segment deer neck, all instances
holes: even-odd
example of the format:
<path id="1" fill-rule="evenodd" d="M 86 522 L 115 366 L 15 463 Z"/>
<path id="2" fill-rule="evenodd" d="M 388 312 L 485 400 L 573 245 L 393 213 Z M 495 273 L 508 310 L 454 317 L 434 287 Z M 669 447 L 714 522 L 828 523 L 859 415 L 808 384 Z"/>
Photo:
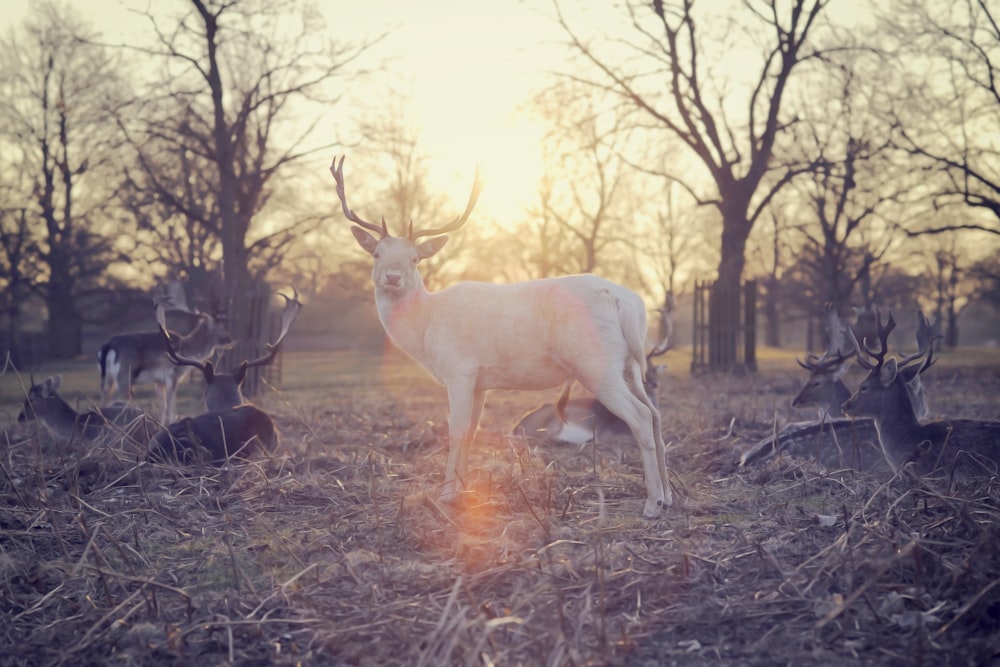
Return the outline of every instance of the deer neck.
<path id="1" fill-rule="evenodd" d="M 833 394 L 832 401 L 828 408 L 827 412 L 831 417 L 840 418 L 844 416 L 842 408 L 843 403 L 847 401 L 851 396 L 851 392 L 841 380 L 838 380 L 833 386 Z"/>
<path id="2" fill-rule="evenodd" d="M 68 438 L 74 435 L 77 425 L 78 414 L 71 406 L 58 396 L 52 396 L 47 399 L 47 406 L 45 416 L 38 415 L 39 419 L 48 430 L 55 436 L 61 438 Z"/>
<path id="3" fill-rule="evenodd" d="M 890 388 L 882 411 L 873 419 L 884 451 L 896 462 L 905 461 L 914 445 L 921 439 L 923 428 L 915 415 L 914 408 L 901 381 L 897 379 Z"/>
<path id="4" fill-rule="evenodd" d="M 429 302 L 432 296 L 426 289 L 421 281 L 408 291 L 400 293 L 396 293 L 380 289 L 376 290 L 376 305 L 380 322 L 394 344 L 412 357 L 420 359 L 422 355 L 425 331 L 427 327 Z"/>

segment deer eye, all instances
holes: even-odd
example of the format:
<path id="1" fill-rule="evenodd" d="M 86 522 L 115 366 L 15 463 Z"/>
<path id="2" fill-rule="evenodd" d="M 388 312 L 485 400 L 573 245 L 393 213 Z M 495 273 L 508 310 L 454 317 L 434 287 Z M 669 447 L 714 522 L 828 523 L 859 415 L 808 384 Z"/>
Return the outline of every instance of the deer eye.
<path id="1" fill-rule="evenodd" d="M 420 258 L 415 256 L 411 258 L 411 264 L 415 266 L 418 264 L 419 259 Z"/>

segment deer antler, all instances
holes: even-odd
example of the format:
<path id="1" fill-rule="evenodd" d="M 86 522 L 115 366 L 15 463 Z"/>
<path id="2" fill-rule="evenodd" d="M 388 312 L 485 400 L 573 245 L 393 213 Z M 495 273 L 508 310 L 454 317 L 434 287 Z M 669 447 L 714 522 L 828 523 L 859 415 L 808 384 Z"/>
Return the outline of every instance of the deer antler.
<path id="1" fill-rule="evenodd" d="M 382 223 L 381 228 L 371 223 L 364 220 L 353 211 L 349 206 L 347 202 L 343 177 L 343 164 L 346 157 L 342 155 L 338 164 L 336 157 L 330 167 L 330 170 L 336 183 L 336 190 L 342 205 L 344 215 L 350 221 L 362 227 L 378 234 L 383 238 L 389 236 L 388 230 L 384 217 L 382 219 Z"/>
<path id="2" fill-rule="evenodd" d="M 917 360 L 924 358 L 917 373 L 922 373 L 932 366 L 936 359 L 933 358 L 933 346 L 936 341 L 944 336 L 939 333 L 936 321 L 932 321 L 918 308 L 918 322 L 916 334 L 918 349 L 916 353 L 903 357 L 898 364 L 900 369 Z"/>
<path id="3" fill-rule="evenodd" d="M 894 329 L 896 325 L 891 310 L 885 323 L 881 322 L 881 313 L 877 308 L 875 314 L 877 335 L 880 342 L 880 349 L 876 351 L 871 350 L 868 346 L 866 338 L 860 346 L 852 330 L 848 332 L 856 353 L 859 364 L 867 370 L 871 371 L 882 367 L 888 348 L 888 336 Z M 867 361 L 865 354 L 876 361 Z"/>
<path id="4" fill-rule="evenodd" d="M 172 362 L 176 365 L 181 365 L 192 366 L 202 371 L 205 376 L 211 378 L 214 373 L 213 367 L 210 361 L 205 363 L 179 356 L 176 349 L 173 338 L 166 326 L 165 313 L 165 309 L 164 305 L 161 301 L 154 299 L 154 317 L 162 335 L 166 343 L 167 353 Z"/>
<path id="5" fill-rule="evenodd" d="M 467 221 L 477 201 L 482 189 L 482 181 L 479 168 L 477 164 L 474 180 L 468 201 L 464 213 L 443 227 L 433 229 L 413 230 L 412 221 L 410 222 L 408 232 L 408 238 L 413 241 L 423 236 L 434 236 L 444 234 L 458 229 Z"/>
<path id="6" fill-rule="evenodd" d="M 856 347 L 852 344 L 849 337 L 850 327 L 842 322 L 836 309 L 832 303 L 827 303 L 826 308 L 827 330 L 827 348 L 822 355 L 808 354 L 805 361 L 796 358 L 796 362 L 803 368 L 811 372 L 824 373 L 840 367 L 857 353 Z"/>
<path id="7" fill-rule="evenodd" d="M 281 329 L 278 338 L 272 343 L 267 343 L 267 354 L 257 359 L 242 362 L 241 372 L 245 372 L 246 368 L 269 365 L 274 360 L 284 339 L 303 308 L 303 304 L 298 299 L 297 289 L 293 286 L 293 297 L 278 293 L 286 301 L 282 315 L 281 322 Z"/>

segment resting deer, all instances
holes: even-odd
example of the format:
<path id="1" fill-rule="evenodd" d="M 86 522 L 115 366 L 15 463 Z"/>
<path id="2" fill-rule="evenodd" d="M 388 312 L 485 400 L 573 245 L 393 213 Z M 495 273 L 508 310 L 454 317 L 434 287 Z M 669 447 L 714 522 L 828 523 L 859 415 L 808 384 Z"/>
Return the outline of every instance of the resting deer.
<path id="1" fill-rule="evenodd" d="M 234 373 L 218 373 L 211 362 L 199 362 L 182 356 L 166 327 L 164 310 L 161 304 L 156 304 L 155 317 L 166 345 L 169 358 L 175 365 L 195 367 L 201 370 L 206 382 L 205 402 L 208 412 L 173 423 L 165 430 L 157 434 L 149 443 L 150 454 L 155 458 L 165 458 L 190 464 L 201 459 L 219 465 L 237 455 L 245 457 L 260 447 L 270 451 L 277 447 L 278 436 L 271 417 L 264 411 L 246 401 L 241 388 L 248 368 L 268 365 L 274 361 L 282 343 L 302 308 L 296 293 L 292 298 L 281 295 L 286 301 L 280 333 L 275 341 L 267 344 L 267 354 L 256 359 L 243 361 Z"/>
<path id="2" fill-rule="evenodd" d="M 134 384 L 154 383 L 163 399 L 162 424 L 169 424 L 174 420 L 177 386 L 190 370 L 190 366 L 179 366 L 173 363 L 167 353 L 167 346 L 160 332 L 145 332 L 112 336 L 101 348 L 98 356 L 101 372 L 102 404 L 107 405 L 113 401 L 131 399 Z M 198 323 L 191 332 L 177 339 L 176 350 L 186 358 L 204 362 L 217 350 L 232 344 L 232 339 L 221 324 L 208 314 L 200 313 Z"/>
<path id="3" fill-rule="evenodd" d="M 556 403 L 546 403 L 524 415 L 512 430 L 511 434 L 540 444 L 561 443 L 581 445 L 592 442 L 606 442 L 613 439 L 631 438 L 631 432 L 625 423 L 594 398 L 583 398 L 569 399 L 572 383 L 568 383 Z M 658 388 L 660 367 L 653 364 L 653 359 L 666 353 L 672 346 L 672 323 L 671 314 L 675 304 L 672 295 L 668 294 L 663 307 L 656 310 L 660 315 L 660 341 L 646 356 L 646 369 L 643 386 L 649 399 L 655 407 L 659 409 Z"/>
<path id="4" fill-rule="evenodd" d="M 503 285 L 466 281 L 436 292 L 426 291 L 417 263 L 438 253 L 447 241 L 446 233 L 459 229 L 468 219 L 481 191 L 478 172 L 464 213 L 440 228 L 414 230 L 411 221 L 406 238 L 390 236 L 384 218 L 380 227 L 362 219 L 350 208 L 346 199 L 342 158 L 330 166 L 345 218 L 356 225 L 351 228 L 356 240 L 374 259 L 372 273 L 378 317 L 393 343 L 426 368 L 447 391 L 449 407 L 449 449 L 441 495 L 445 502 L 456 500 L 488 391 L 493 389 L 536 390 L 554 388 L 575 379 L 629 427 L 639 446 L 647 495 L 643 511 L 645 517 L 657 517 L 663 504 L 672 502 L 658 411 L 644 391 L 646 311 L 638 294 L 595 275 L 576 275 Z"/>
<path id="5" fill-rule="evenodd" d="M 61 383 L 61 376 L 56 375 L 36 384 L 33 379 L 17 421 L 22 423 L 34 420 L 43 426 L 57 440 L 65 444 L 72 442 L 91 443 L 105 436 L 121 435 L 143 441 L 147 440 L 155 429 L 143 412 L 131 405 L 123 403 L 77 412 L 57 393 Z"/>
<path id="6" fill-rule="evenodd" d="M 834 382 L 831 377 L 837 366 L 857 355 L 851 328 L 841 324 L 838 315 L 828 310 L 830 330 L 830 344 L 823 357 L 813 357 L 801 365 L 810 369 L 810 377 L 798 396 L 806 396 L 801 402 L 797 396 L 792 405 L 825 404 L 836 401 L 836 410 L 829 409 L 822 412 L 820 423 L 791 425 L 775 435 L 762 440 L 741 455 L 739 465 L 750 465 L 770 457 L 776 450 L 792 456 L 815 459 L 827 467 L 847 467 L 870 472 L 884 470 L 887 464 L 879 442 L 874 422 L 869 419 L 826 419 L 826 414 L 833 416 L 843 415 L 842 405 L 851 395 L 839 378 Z M 927 414 L 927 402 L 920 374 L 930 366 L 912 367 L 906 374 L 907 395 L 918 417 Z M 933 343 L 938 335 L 932 322 L 919 311 L 916 335 L 919 350 L 923 350 Z"/>
<path id="7" fill-rule="evenodd" d="M 891 311 L 886 322 L 882 323 L 880 314 L 876 313 L 877 336 L 881 345 L 878 350 L 869 349 L 867 342 L 859 345 L 852 333 L 851 338 L 856 348 L 858 361 L 869 373 L 843 407 L 848 415 L 873 418 L 884 455 L 894 470 L 910 465 L 918 475 L 946 474 L 958 479 L 997 474 L 1000 461 L 1000 422 L 967 420 L 949 420 L 920 424 L 913 401 L 910 383 L 933 364 L 933 337 L 916 353 L 897 361 L 895 357 L 886 358 L 888 335 L 896 327 Z"/>
<path id="8" fill-rule="evenodd" d="M 850 361 L 855 353 L 847 337 L 848 326 L 842 323 L 838 313 L 832 304 L 828 304 L 826 312 L 827 326 L 827 348 L 822 356 L 808 355 L 806 361 L 796 359 L 797 363 L 809 372 L 807 380 L 792 402 L 793 407 L 802 407 L 815 406 L 819 408 L 821 421 L 827 417 L 840 418 L 844 416 L 841 407 L 842 403 L 848 399 L 851 393 L 843 382 L 843 378 L 850 366 Z"/>

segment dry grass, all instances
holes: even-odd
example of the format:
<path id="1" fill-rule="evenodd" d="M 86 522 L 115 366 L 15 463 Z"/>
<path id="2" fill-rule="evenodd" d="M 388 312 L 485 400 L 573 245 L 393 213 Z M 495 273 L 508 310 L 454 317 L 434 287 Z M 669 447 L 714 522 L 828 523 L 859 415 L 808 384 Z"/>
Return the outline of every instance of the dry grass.
<path id="1" fill-rule="evenodd" d="M 640 519 L 644 490 L 635 446 L 532 450 L 501 435 L 540 395 L 493 394 L 460 507 L 443 506 L 435 499 L 444 468 L 445 397 L 420 371 L 390 355 L 384 365 L 345 355 L 287 355 L 283 390 L 263 399 L 282 431 L 283 449 L 271 458 L 230 470 L 186 470 L 143 462 L 138 445 L 117 441 L 91 449 L 59 448 L 31 431 L 10 427 L 0 447 L 0 664 L 344 664 L 361 665 L 984 664 L 1000 654 L 1000 479 L 945 492 L 906 478 L 876 479 L 850 471 L 825 471 L 808 462 L 779 459 L 749 471 L 734 468 L 737 451 L 772 429 L 776 406 L 787 405 L 801 375 L 770 369 L 750 378 L 670 376 L 660 390 L 677 504 L 656 521 Z M 941 365 L 926 382 L 934 414 L 997 419 L 1000 376 L 997 368 Z"/>

